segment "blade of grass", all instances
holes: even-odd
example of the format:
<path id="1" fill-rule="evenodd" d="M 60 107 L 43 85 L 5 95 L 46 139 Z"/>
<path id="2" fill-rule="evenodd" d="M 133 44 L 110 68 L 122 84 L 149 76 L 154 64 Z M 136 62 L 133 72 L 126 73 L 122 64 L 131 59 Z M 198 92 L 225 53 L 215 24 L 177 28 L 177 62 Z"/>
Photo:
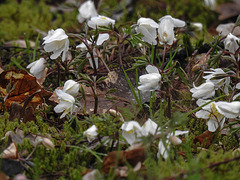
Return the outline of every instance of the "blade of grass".
<path id="1" fill-rule="evenodd" d="M 124 73 L 130 88 L 132 92 L 137 103 L 141 108 L 142 106 L 142 104 L 141 104 L 139 99 L 137 95 L 136 96 L 136 92 L 135 92 L 132 84 L 125 70 L 124 69 L 123 67 L 122 69 Z"/>
<path id="2" fill-rule="evenodd" d="M 31 61 L 29 62 L 31 62 L 35 61 L 36 55 L 36 51 L 39 45 L 39 42 L 40 34 L 39 32 L 35 42 L 35 45 L 33 53 L 33 57 Z"/>

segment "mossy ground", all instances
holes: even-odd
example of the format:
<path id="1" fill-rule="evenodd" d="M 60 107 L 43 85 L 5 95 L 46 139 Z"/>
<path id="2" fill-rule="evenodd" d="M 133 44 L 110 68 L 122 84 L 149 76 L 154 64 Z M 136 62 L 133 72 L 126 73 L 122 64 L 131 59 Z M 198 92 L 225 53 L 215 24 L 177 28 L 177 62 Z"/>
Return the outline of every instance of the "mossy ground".
<path id="1" fill-rule="evenodd" d="M 29 139 L 25 138 L 22 144 L 17 145 L 19 154 L 27 151 L 26 155 L 22 155 L 20 160 L 26 167 L 25 173 L 29 179 L 80 179 L 87 169 L 99 169 L 101 175 L 99 179 L 114 179 L 114 175 L 110 174 L 105 174 L 101 171 L 102 167 L 102 159 L 106 156 L 108 152 L 116 150 L 125 150 L 127 146 L 119 143 L 116 145 L 102 141 L 96 142 L 94 149 L 87 141 L 83 133 L 91 124 L 95 124 L 98 128 L 100 133 L 98 137 L 109 137 L 113 141 L 124 141 L 120 134 L 121 134 L 120 128 L 122 123 L 116 118 L 108 114 L 78 116 L 77 118 L 60 121 L 57 115 L 51 112 L 53 108 L 45 109 L 42 107 L 35 112 L 36 117 L 36 121 L 24 123 L 17 120 L 9 121 L 9 112 L 1 112 L 0 121 L 0 138 L 4 137 L 8 131 L 15 132 L 16 128 L 23 130 L 25 136 L 31 134 L 45 136 L 50 136 L 55 145 L 55 149 L 47 149 L 44 145 L 39 145 L 35 148 L 31 143 Z M 176 126 L 180 129 L 189 129 L 188 137 L 183 139 L 183 144 L 170 150 L 170 157 L 166 160 L 157 157 L 157 144 L 146 148 L 146 159 L 143 163 L 144 168 L 139 172 L 134 172 L 131 166 L 127 179 L 238 179 L 240 174 L 239 158 L 240 154 L 237 133 L 223 135 L 219 132 L 215 133 L 210 145 L 207 149 L 204 144 L 194 143 L 195 137 L 200 135 L 207 130 L 206 121 L 198 120 L 192 116 L 184 117 L 188 110 L 193 110 L 196 106 L 191 98 L 191 93 L 182 92 L 174 96 L 180 96 L 171 103 L 172 117 L 168 117 L 167 110 L 168 105 L 166 101 L 160 103 L 157 97 L 153 103 L 153 117 L 156 122 L 161 125 L 169 121 L 173 122 L 172 127 Z M 0 4 L 0 45 L 7 41 L 26 38 L 26 39 L 35 41 L 37 34 L 36 29 L 46 32 L 51 29 L 55 29 L 59 27 L 75 32 L 79 32 L 81 28 L 76 19 L 77 12 L 77 8 L 69 12 L 64 12 L 58 11 L 50 13 L 50 6 L 43 0 L 38 1 L 30 0 L 22 0 L 20 4 L 14 0 L 6 0 L 6 3 Z M 202 1 L 189 0 L 184 2 L 175 0 L 167 1 L 141 0 L 136 3 L 133 12 L 129 15 L 123 5 L 123 17 L 116 23 L 119 25 L 126 23 L 136 22 L 137 16 L 148 17 L 158 20 L 155 18 L 167 14 L 171 14 L 175 17 L 181 18 L 190 22 L 202 22 L 206 28 L 217 22 L 217 14 L 202 6 Z M 31 62 L 27 49 L 17 48 L 9 50 L 3 49 L 0 57 L 7 70 L 14 66 L 17 68 L 24 67 Z M 122 108 L 120 109 L 125 120 L 130 120 L 137 119 L 142 123 L 142 118 L 150 115 L 148 107 L 141 109 L 136 105 L 132 103 L 132 107 Z M 121 6 L 117 6 L 118 1 L 104 1 L 100 7 L 104 14 L 109 16 L 115 12 Z M 197 44 L 200 40 L 205 41 L 211 41 L 205 37 L 212 37 L 206 32 L 198 34 L 198 40 L 193 40 L 193 42 L 185 42 L 185 47 L 187 43 Z M 9 142 L 9 138 L 0 139 L 0 150 L 3 151 L 6 146 Z M 46 81 L 44 85 L 47 86 L 57 79 L 53 75 L 51 79 Z M 39 57 L 42 53 L 42 50 L 38 50 L 35 57 Z M 71 75 L 63 77 L 62 81 L 68 80 Z M 149 143 L 153 140 L 149 138 L 143 142 Z M 25 159 L 32 151 L 33 153 L 29 159 Z M 189 108 L 184 112 L 184 107 Z M 73 41 L 72 46 L 77 45 Z M 159 7 L 151 9 L 152 6 Z M 34 50 L 30 49 L 31 54 Z M 29 164 L 30 161 L 33 165 Z"/>

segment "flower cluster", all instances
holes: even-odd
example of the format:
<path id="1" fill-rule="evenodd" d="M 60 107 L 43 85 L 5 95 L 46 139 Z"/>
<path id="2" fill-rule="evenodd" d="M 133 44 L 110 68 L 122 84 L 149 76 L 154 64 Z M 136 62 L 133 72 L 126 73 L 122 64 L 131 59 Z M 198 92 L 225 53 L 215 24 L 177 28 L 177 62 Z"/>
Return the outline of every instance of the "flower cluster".
<path id="1" fill-rule="evenodd" d="M 174 40 L 174 28 L 177 27 L 184 27 L 186 23 L 184 21 L 171 17 L 173 16 L 167 15 L 159 19 L 159 23 L 157 23 L 153 20 L 149 18 L 141 18 L 137 21 L 137 25 L 136 30 L 137 32 L 142 34 L 143 36 L 142 40 L 150 44 L 155 45 L 157 44 L 157 37 L 158 37 L 159 41 L 161 44 L 165 44 L 172 45 Z M 158 36 L 157 36 L 157 32 L 158 32 Z"/>
<path id="2" fill-rule="evenodd" d="M 229 93 L 229 89 L 239 89 L 239 83 L 235 84 L 232 87 L 230 79 L 231 75 L 235 75 L 236 73 L 232 71 L 225 71 L 219 67 L 215 69 L 211 68 L 204 71 L 205 76 L 202 77 L 206 80 L 206 82 L 197 87 L 193 83 L 193 88 L 189 90 L 192 92 L 192 97 L 198 99 L 196 103 L 199 106 L 203 106 L 201 110 L 196 113 L 196 117 L 208 120 L 207 122 L 208 130 L 214 133 L 218 128 L 223 129 L 226 118 L 233 119 L 237 119 L 240 115 L 240 101 L 234 101 L 240 94 L 236 94 L 232 97 L 230 101 L 216 101 L 211 100 L 216 94 L 216 90 L 220 90 L 223 94 L 228 95 Z M 238 60 L 239 58 L 239 45 L 240 39 L 230 33 L 224 40 L 224 45 L 226 50 L 230 52 L 230 57 L 236 62 L 235 55 L 238 54 Z"/>
<path id="3" fill-rule="evenodd" d="M 56 93 L 59 99 L 59 103 L 56 107 L 55 105 L 54 111 L 57 113 L 63 113 L 60 117 L 60 118 L 64 118 L 67 114 L 71 113 L 71 114 L 76 111 L 77 107 L 75 104 L 75 98 L 77 95 L 79 91 L 80 85 L 76 82 L 72 80 L 67 80 L 69 81 L 66 81 L 62 90 L 58 89 L 55 90 Z"/>
<path id="4" fill-rule="evenodd" d="M 124 122 L 121 127 L 122 131 L 122 135 L 125 140 L 131 145 L 132 145 L 139 142 L 141 138 L 141 137 L 150 135 L 157 135 L 161 134 L 161 128 L 153 121 L 149 118 L 143 125 L 144 126 L 140 126 L 138 122 L 134 121 L 132 121 Z M 164 159 L 168 158 L 168 152 L 170 148 L 170 144 L 172 143 L 174 145 L 178 145 L 182 143 L 182 141 L 177 137 L 175 136 L 186 134 L 189 132 L 187 131 L 182 131 L 176 130 L 175 132 L 169 133 L 166 137 L 166 142 L 165 144 L 163 140 L 160 140 L 158 146 L 159 148 L 157 156 L 160 157 L 160 154 Z"/>

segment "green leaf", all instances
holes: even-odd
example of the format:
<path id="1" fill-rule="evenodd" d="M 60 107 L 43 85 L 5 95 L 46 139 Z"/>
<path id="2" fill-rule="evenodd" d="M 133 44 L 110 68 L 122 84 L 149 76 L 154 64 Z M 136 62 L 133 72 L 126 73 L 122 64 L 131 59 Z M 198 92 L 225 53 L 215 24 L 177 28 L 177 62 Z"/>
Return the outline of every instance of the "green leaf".
<path id="1" fill-rule="evenodd" d="M 238 26 L 240 26 L 240 15 L 238 15 L 238 17 L 235 23 L 235 27 Z"/>

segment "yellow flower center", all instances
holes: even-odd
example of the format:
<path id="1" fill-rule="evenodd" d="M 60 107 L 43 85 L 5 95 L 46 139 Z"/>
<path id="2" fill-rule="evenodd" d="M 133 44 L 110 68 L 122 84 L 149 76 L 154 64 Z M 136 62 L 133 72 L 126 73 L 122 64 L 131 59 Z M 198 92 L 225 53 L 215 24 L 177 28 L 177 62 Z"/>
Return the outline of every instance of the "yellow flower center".
<path id="1" fill-rule="evenodd" d="M 211 103 L 211 113 L 208 114 L 210 115 L 208 115 L 210 119 L 214 118 L 218 120 L 219 115 L 221 115 L 217 110 L 215 106 L 215 103 Z"/>

